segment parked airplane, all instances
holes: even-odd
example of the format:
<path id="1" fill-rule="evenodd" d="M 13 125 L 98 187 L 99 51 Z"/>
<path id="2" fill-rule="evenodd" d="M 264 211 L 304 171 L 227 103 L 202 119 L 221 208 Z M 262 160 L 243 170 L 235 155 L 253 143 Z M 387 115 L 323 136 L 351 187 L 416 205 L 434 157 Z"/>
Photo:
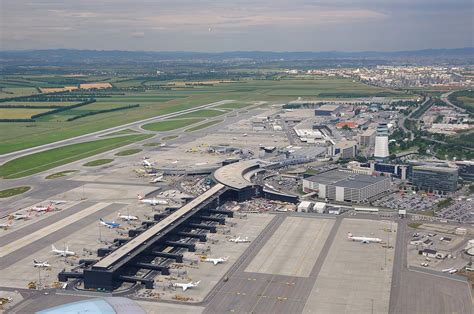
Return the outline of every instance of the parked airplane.
<path id="1" fill-rule="evenodd" d="M 140 219 L 136 216 L 130 215 L 122 215 L 119 213 L 118 212 L 118 217 L 122 219 L 122 220 L 131 221 L 135 220 L 139 220 Z"/>
<path id="2" fill-rule="evenodd" d="M 219 258 L 204 258 L 203 261 L 205 262 L 214 263 L 212 264 L 216 265 L 220 263 L 224 263 L 228 261 L 228 257 L 221 257 Z"/>
<path id="3" fill-rule="evenodd" d="M 155 178 L 151 180 L 150 179 L 150 183 L 155 183 L 162 182 L 163 180 L 163 176 L 159 176 Z"/>
<path id="4" fill-rule="evenodd" d="M 53 244 L 52 246 L 52 252 L 61 256 L 65 257 L 69 256 L 73 256 L 76 255 L 75 252 L 71 251 L 68 250 L 68 246 L 66 246 L 64 250 L 61 250 L 57 249 Z"/>
<path id="5" fill-rule="evenodd" d="M 11 217 L 15 220 L 27 220 L 31 218 L 31 216 L 28 212 L 28 214 L 16 213 L 10 216 Z"/>
<path id="6" fill-rule="evenodd" d="M 242 238 L 239 236 L 234 238 L 229 239 L 230 242 L 239 243 L 247 243 L 252 242 L 247 238 L 249 237 Z"/>
<path id="7" fill-rule="evenodd" d="M 441 270 L 441 271 L 447 273 L 445 272 L 452 273 L 453 271 L 456 272 L 456 269 L 452 267 L 450 268 L 449 268 Z"/>
<path id="8" fill-rule="evenodd" d="M 47 206 L 41 205 L 32 207 L 31 209 L 32 211 L 41 212 L 48 212 L 53 210 L 54 208 L 52 204 L 51 203 Z"/>
<path id="9" fill-rule="evenodd" d="M 182 288 L 184 293 L 188 288 L 193 288 L 198 286 L 200 282 L 201 281 L 196 281 L 198 282 L 181 283 L 173 283 L 173 285 L 171 286 L 178 288 Z"/>
<path id="10" fill-rule="evenodd" d="M 0 224 L 0 228 L 4 228 L 2 229 L 6 230 L 12 226 L 13 224 L 12 218 L 10 217 L 7 222 Z"/>
<path id="11" fill-rule="evenodd" d="M 139 193 L 137 196 L 139 201 L 142 203 L 147 204 L 149 204 L 153 206 L 158 205 L 168 205 L 168 201 L 161 199 L 151 198 L 153 199 L 144 199 Z"/>
<path id="12" fill-rule="evenodd" d="M 34 267 L 44 268 L 48 268 L 52 266 L 46 261 L 43 262 L 34 260 L 33 259 Z"/>
<path id="13" fill-rule="evenodd" d="M 106 226 L 106 227 L 111 229 L 120 227 L 120 224 L 115 222 L 115 221 L 110 222 L 104 221 L 101 217 L 100 219 L 100 224 Z"/>
<path id="14" fill-rule="evenodd" d="M 365 244 L 374 243 L 379 243 L 383 241 L 379 238 L 374 238 L 362 236 L 353 236 L 349 231 L 347 239 L 354 241 L 358 241 Z"/>

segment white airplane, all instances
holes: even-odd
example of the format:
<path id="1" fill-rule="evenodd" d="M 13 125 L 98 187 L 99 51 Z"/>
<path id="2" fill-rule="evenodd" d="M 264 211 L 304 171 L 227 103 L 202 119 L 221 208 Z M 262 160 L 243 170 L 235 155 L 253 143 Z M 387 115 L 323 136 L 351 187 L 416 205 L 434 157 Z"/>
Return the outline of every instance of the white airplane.
<path id="1" fill-rule="evenodd" d="M 159 176 L 155 178 L 151 180 L 150 179 L 150 183 L 155 183 L 164 181 L 163 180 L 163 176 Z"/>
<path id="2" fill-rule="evenodd" d="M 142 162 L 143 166 L 146 167 L 152 167 L 152 163 L 151 163 L 147 160 L 143 159 Z"/>
<path id="3" fill-rule="evenodd" d="M 454 272 L 452 271 L 456 272 L 456 269 L 452 267 L 451 268 L 443 269 L 442 272 L 447 273 L 445 272 L 452 273 Z"/>
<path id="4" fill-rule="evenodd" d="M 47 206 L 41 205 L 32 207 L 31 209 L 32 211 L 41 212 L 48 212 L 53 210 L 54 208 L 52 204 L 51 203 Z"/>
<path id="5" fill-rule="evenodd" d="M 122 220 L 131 221 L 139 220 L 140 219 L 136 216 L 130 215 L 121 215 L 121 213 L 118 213 L 118 217 L 122 219 Z"/>
<path id="6" fill-rule="evenodd" d="M 168 205 L 168 201 L 161 199 L 151 198 L 153 199 L 145 199 L 139 194 L 138 193 L 137 197 L 140 202 L 146 204 L 153 205 L 151 206 L 160 205 Z"/>
<path id="7" fill-rule="evenodd" d="M 358 241 L 365 244 L 374 243 L 379 243 L 383 241 L 379 238 L 374 238 L 362 236 L 353 236 L 352 233 L 349 232 L 347 238 L 350 240 L 354 241 Z"/>
<path id="8" fill-rule="evenodd" d="M 99 224 L 106 226 L 106 227 L 111 229 L 120 227 L 120 224 L 115 222 L 116 221 L 108 222 L 106 221 L 101 218 L 100 218 L 99 222 L 101 223 Z"/>
<path id="9" fill-rule="evenodd" d="M 247 238 L 249 237 L 242 238 L 239 236 L 234 238 L 229 239 L 230 242 L 239 243 L 247 243 L 252 242 Z"/>
<path id="10" fill-rule="evenodd" d="M 2 229 L 6 230 L 12 226 L 13 224 L 12 218 L 9 218 L 7 222 L 0 224 L 0 228 L 4 228 Z"/>
<path id="11" fill-rule="evenodd" d="M 173 285 L 172 286 L 176 288 L 182 288 L 183 292 L 184 292 L 189 288 L 193 288 L 198 286 L 200 282 L 201 281 L 196 281 L 198 282 L 181 283 L 173 283 Z"/>
<path id="12" fill-rule="evenodd" d="M 28 214 L 16 213 L 10 216 L 15 220 L 27 220 L 31 218 L 31 216 L 28 212 Z"/>
<path id="13" fill-rule="evenodd" d="M 33 259 L 34 267 L 44 268 L 48 268 L 52 266 L 46 261 L 43 262 L 34 260 Z"/>
<path id="14" fill-rule="evenodd" d="M 66 201 L 60 200 L 52 200 L 51 203 L 53 203 L 55 205 L 60 205 L 66 203 Z"/>
<path id="15" fill-rule="evenodd" d="M 221 257 L 219 258 L 204 258 L 203 261 L 205 262 L 214 263 L 212 264 L 216 265 L 220 263 L 224 263 L 227 262 L 229 257 Z"/>
<path id="16" fill-rule="evenodd" d="M 53 243 L 52 248 L 52 252 L 61 256 L 65 257 L 69 256 L 73 256 L 76 255 L 75 252 L 71 251 L 68 250 L 68 246 L 66 246 L 64 250 L 60 250 L 55 247 Z"/>

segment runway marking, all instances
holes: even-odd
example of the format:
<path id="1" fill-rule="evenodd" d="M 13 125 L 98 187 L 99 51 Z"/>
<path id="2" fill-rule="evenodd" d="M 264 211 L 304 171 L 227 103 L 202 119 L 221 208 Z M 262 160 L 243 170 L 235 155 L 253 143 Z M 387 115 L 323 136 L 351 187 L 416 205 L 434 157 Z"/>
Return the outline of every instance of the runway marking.
<path id="1" fill-rule="evenodd" d="M 79 212 L 69 216 L 52 224 L 34 232 L 17 240 L 10 243 L 2 247 L 0 253 L 0 258 L 12 253 L 13 252 L 41 238 L 67 226 L 73 223 L 82 219 L 87 216 L 104 208 L 111 203 L 104 203 L 100 202 Z"/>

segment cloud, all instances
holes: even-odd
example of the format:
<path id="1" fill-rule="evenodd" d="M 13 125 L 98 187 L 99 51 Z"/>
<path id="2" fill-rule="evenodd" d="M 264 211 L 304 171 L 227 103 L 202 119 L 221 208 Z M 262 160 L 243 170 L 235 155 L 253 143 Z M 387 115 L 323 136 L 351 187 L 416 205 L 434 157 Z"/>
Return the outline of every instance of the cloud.
<path id="1" fill-rule="evenodd" d="M 356 50 L 413 49 L 422 47 L 457 46 L 472 46 L 472 0 L 313 0 L 202 0 L 198 1 L 184 0 L 37 0 L 3 0 L 0 22 L 2 31 L 2 46 L 6 48 L 39 48 L 50 48 L 59 47 L 92 48 L 99 43 L 102 48 L 123 49 L 177 50 L 181 49 L 200 50 L 219 50 L 226 49 L 243 50 L 264 49 L 321 50 Z M 138 47 L 136 39 L 146 36 L 158 39 L 153 41 L 142 41 Z M 286 47 L 284 43 L 291 43 L 292 47 Z M 42 41 L 48 46 L 41 46 Z"/>

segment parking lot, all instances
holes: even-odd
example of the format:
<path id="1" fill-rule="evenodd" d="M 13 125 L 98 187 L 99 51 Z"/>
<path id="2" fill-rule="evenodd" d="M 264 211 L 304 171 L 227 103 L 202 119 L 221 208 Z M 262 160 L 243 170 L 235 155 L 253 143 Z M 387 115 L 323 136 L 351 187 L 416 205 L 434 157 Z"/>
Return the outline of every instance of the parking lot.
<path id="1" fill-rule="evenodd" d="M 451 220 L 462 223 L 474 223 L 474 202 L 472 198 L 467 198 L 469 199 L 461 200 L 456 202 L 450 206 L 435 212 L 435 216 L 441 218 Z"/>
<path id="2" fill-rule="evenodd" d="M 411 212 L 418 212 L 431 210 L 435 207 L 438 202 L 443 199 L 438 196 L 433 195 L 429 196 L 424 193 L 402 192 L 396 192 L 398 193 L 393 193 L 377 200 L 373 202 L 373 206 L 379 206 L 397 210 L 400 209 L 404 209 Z"/>

